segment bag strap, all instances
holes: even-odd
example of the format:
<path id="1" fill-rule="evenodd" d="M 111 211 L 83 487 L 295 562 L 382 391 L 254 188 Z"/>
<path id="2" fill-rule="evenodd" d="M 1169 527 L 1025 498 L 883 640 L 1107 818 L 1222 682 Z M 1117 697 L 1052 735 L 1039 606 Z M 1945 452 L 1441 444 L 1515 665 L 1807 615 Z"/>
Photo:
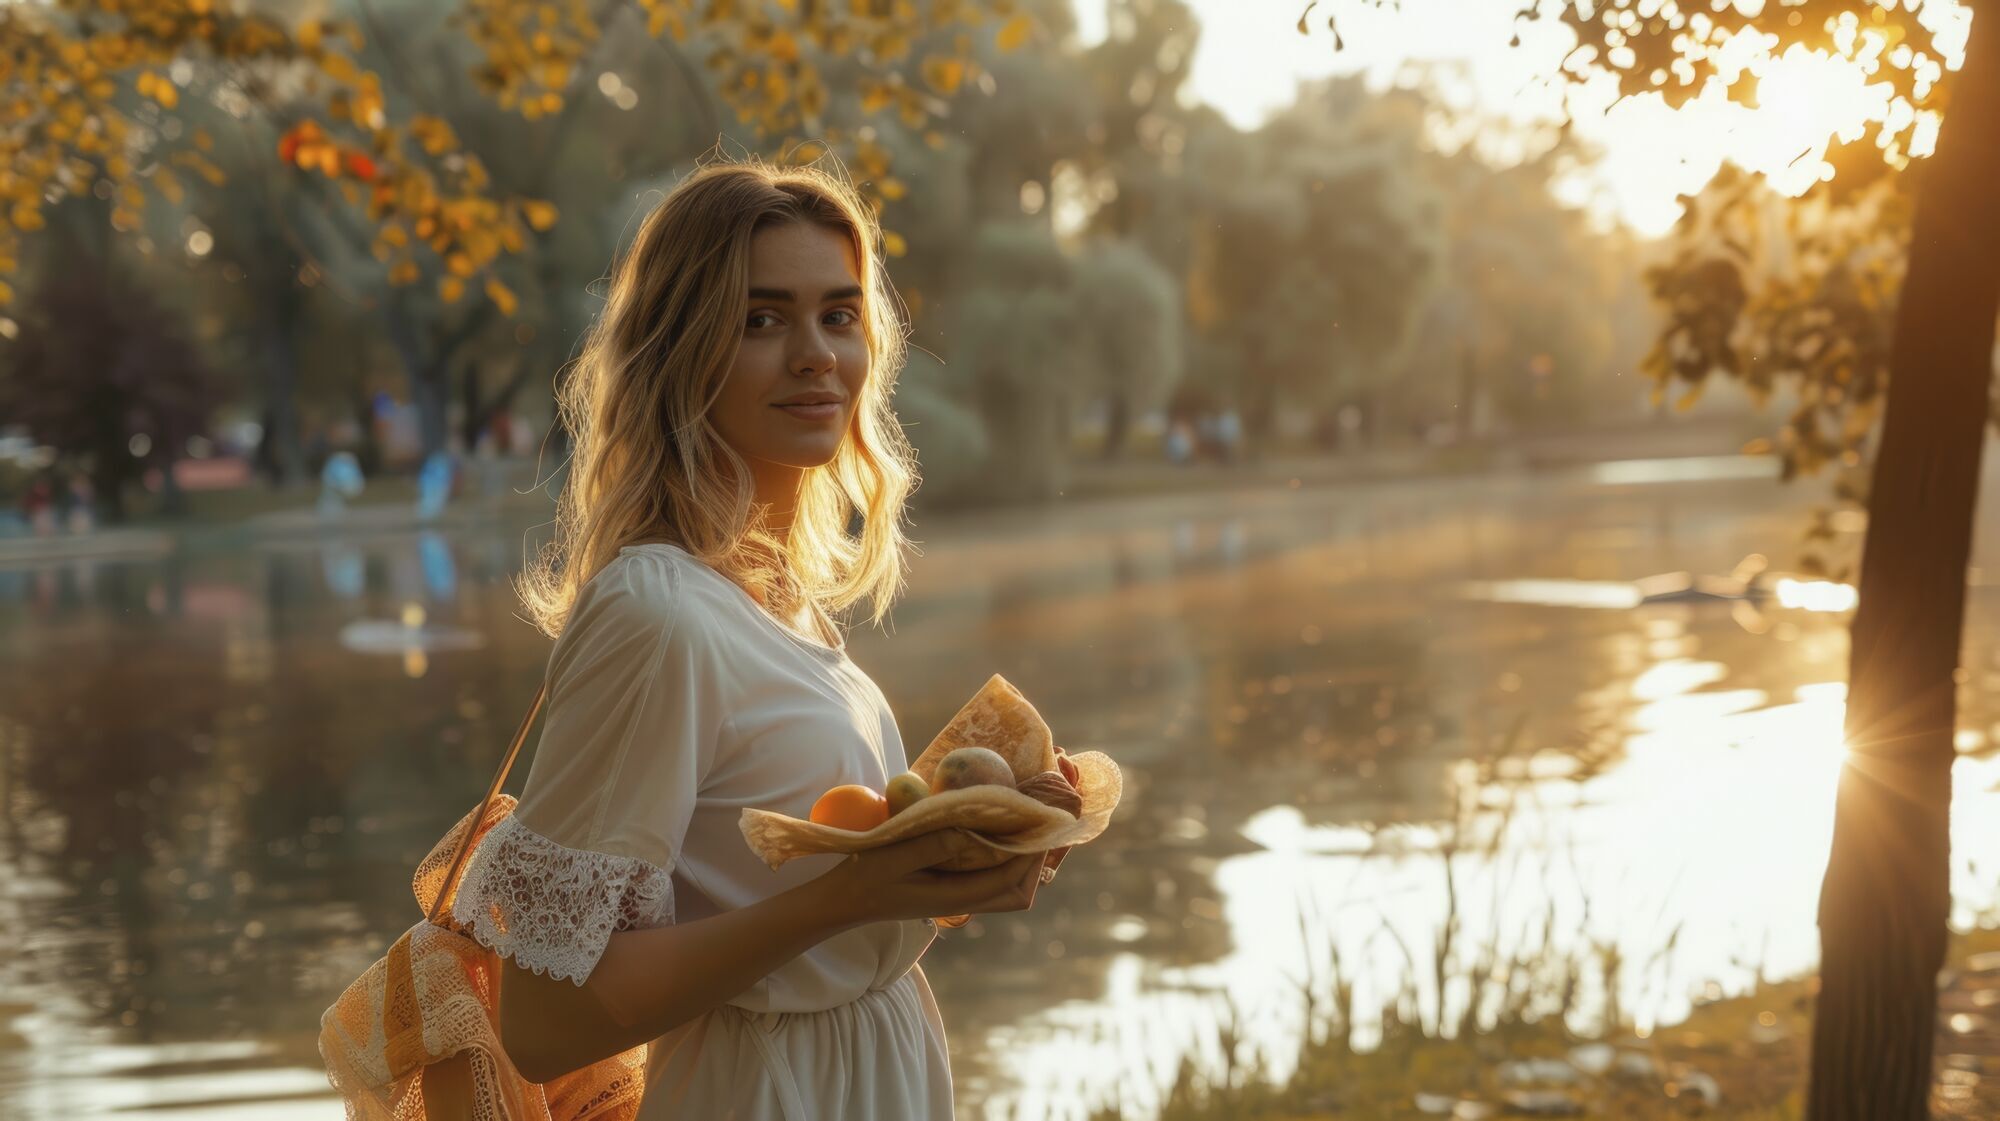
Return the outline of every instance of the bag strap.
<path id="1" fill-rule="evenodd" d="M 435 900 L 427 920 L 436 926 L 447 903 L 455 894 L 459 878 L 487 812 L 500 790 L 544 702 L 546 691 L 546 681 L 538 691 L 515 735 L 511 747 L 499 767 L 480 806 L 470 819 L 465 836 L 461 839 L 452 863 L 443 882 L 443 886 Z"/>

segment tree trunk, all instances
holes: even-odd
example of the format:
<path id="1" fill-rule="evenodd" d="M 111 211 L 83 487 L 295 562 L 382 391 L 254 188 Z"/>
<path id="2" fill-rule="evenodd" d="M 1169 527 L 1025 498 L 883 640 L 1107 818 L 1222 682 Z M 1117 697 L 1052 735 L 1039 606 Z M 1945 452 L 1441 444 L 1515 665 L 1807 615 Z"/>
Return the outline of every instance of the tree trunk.
<path id="1" fill-rule="evenodd" d="M 300 300 L 286 300 L 284 317 L 264 325 L 259 374 L 265 401 L 265 425 L 257 453 L 259 461 L 268 467 L 273 485 L 281 487 L 298 482 L 305 477 L 306 470 L 300 435 L 296 397 L 298 361 L 296 340 L 293 334 Z"/>
<path id="2" fill-rule="evenodd" d="M 483 376 L 483 363 L 476 359 L 466 363 L 461 382 L 461 403 L 460 432 L 461 442 L 467 454 L 471 455 L 476 451 L 481 433 L 487 421 L 481 402 L 481 395 Z"/>
<path id="3" fill-rule="evenodd" d="M 382 449 L 376 434 L 376 421 L 374 405 L 369 395 L 364 392 L 356 392 L 352 400 L 353 414 L 359 433 L 358 446 L 353 450 L 364 477 L 371 478 L 381 471 Z"/>
<path id="4" fill-rule="evenodd" d="M 535 358 L 537 351 L 527 350 L 518 355 L 515 368 L 505 385 L 489 397 L 482 399 L 478 394 L 473 372 L 479 368 L 476 363 L 468 368 L 468 389 L 465 395 L 466 418 L 464 422 L 465 443 L 468 450 L 476 446 L 479 436 L 503 414 L 511 409 L 520 392 L 543 367 Z M 509 453 L 509 448 L 496 443 L 495 453 L 503 456 Z"/>
<path id="5" fill-rule="evenodd" d="M 490 304 L 482 303 L 451 329 L 441 333 L 432 326 L 417 324 L 406 307 L 392 302 L 384 319 L 385 329 L 404 366 L 413 404 L 417 410 L 420 446 L 419 460 L 426 460 L 435 452 L 449 449 L 449 411 L 451 392 L 451 370 L 457 350 L 475 335 L 491 315 Z"/>
<path id="6" fill-rule="evenodd" d="M 1848 753 L 1840 779 L 1832 847 L 1820 901 L 1821 973 L 1813 1036 L 1807 1121 L 1916 1121 L 1927 1116 L 1936 1014 L 1936 980 L 1946 947 L 1949 900 L 1949 818 L 1957 669 L 1970 544 L 2000 295 L 2000 228 L 1986 195 L 2000 176 L 2000 154 L 1987 135 L 2000 116 L 2000 75 L 1992 70 L 2000 45 L 2000 11 L 1976 16 L 1935 155 L 1914 168 L 1917 193 L 1907 272 L 1898 300 L 1881 445 L 1876 455 L 1851 648 L 1845 735 Z"/>
<path id="7" fill-rule="evenodd" d="M 1247 365 L 1251 375 L 1240 399 L 1244 402 L 1240 416 L 1241 450 L 1250 463 L 1261 463 L 1275 431 L 1278 405 L 1278 391 L 1273 379 L 1277 375 L 1265 366 L 1265 347 L 1253 341 L 1246 355 Z"/>
<path id="8" fill-rule="evenodd" d="M 444 359 L 416 371 L 411 378 L 413 401 L 418 413 L 418 427 L 420 442 L 420 460 L 428 460 L 431 455 L 447 449 L 449 444 L 449 410 L 450 388 L 449 370 Z"/>
<path id="9" fill-rule="evenodd" d="M 282 487 L 303 481 L 308 471 L 302 442 L 297 404 L 297 386 L 300 364 L 298 334 L 306 317 L 307 292 L 292 278 L 262 285 L 258 311 L 262 322 L 259 355 L 259 373 L 267 420 L 258 452 L 267 456 L 273 484 Z M 275 243 L 282 235 L 266 226 L 265 240 Z"/>
<path id="10" fill-rule="evenodd" d="M 1476 414 L 1478 403 L 1476 364 L 1471 349 L 1468 345 L 1461 348 L 1458 393 L 1457 423 L 1455 436 L 1456 442 L 1463 443 L 1476 435 Z"/>
<path id="11" fill-rule="evenodd" d="M 1061 438 L 1054 409 L 1063 399 L 1056 395 L 1029 393 L 1002 368 L 986 369 L 975 383 L 978 410 L 996 447 L 1007 448 L 1007 469 L 987 472 L 986 495 L 1007 501 L 1053 499 L 1065 480 L 1065 458 L 1060 449 Z"/>
<path id="12" fill-rule="evenodd" d="M 1129 426 L 1129 404 L 1126 393 L 1122 389 L 1112 391 L 1107 398 L 1107 419 L 1101 457 L 1108 462 L 1119 458 L 1127 437 Z"/>
<path id="13" fill-rule="evenodd" d="M 89 474 L 91 488 L 101 524 L 121 524 L 126 521 L 129 511 L 126 499 L 126 489 L 134 473 L 125 465 L 130 462 L 123 447 L 102 450 L 93 456 Z"/>
<path id="14" fill-rule="evenodd" d="M 159 467 L 161 474 L 161 498 L 159 511 L 162 515 L 170 517 L 183 517 L 187 512 L 186 496 L 174 473 L 175 457 L 171 453 L 162 457 Z"/>

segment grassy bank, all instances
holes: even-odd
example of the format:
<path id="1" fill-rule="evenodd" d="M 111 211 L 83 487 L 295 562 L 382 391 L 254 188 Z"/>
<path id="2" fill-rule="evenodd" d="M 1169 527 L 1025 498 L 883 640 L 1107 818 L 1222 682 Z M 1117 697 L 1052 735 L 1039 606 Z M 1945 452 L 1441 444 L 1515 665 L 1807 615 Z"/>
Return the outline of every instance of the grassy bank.
<path id="1" fill-rule="evenodd" d="M 1161 1114 L 1162 1121 L 1379 1119 L 1389 1121 L 1449 1118 L 1459 1121 L 1524 1116 L 1618 1118 L 1633 1121 L 1701 1116 L 1727 1121 L 1789 1121 L 1802 1117 L 1815 978 L 1766 984 L 1753 993 L 1698 1004 L 1687 1021 L 1643 1035 L 1627 1030 L 1603 1039 L 1580 1038 L 1565 1029 L 1560 1017 L 1503 1023 L 1486 1032 L 1440 1039 L 1394 1021 L 1378 1045 L 1363 1052 L 1350 1047 L 1338 1028 L 1302 1047 L 1297 1071 L 1282 1085 L 1270 1085 L 1250 1069 L 1213 1084 L 1197 1077 L 1187 1060 Z M 1995 1037 L 1991 1010 L 2000 1006 L 2000 927 L 1989 926 L 1954 938 L 1942 988 L 1933 1116 L 1940 1119 L 2000 1117 L 2000 1037 Z M 1113 1109 L 1095 1114 L 1092 1121 L 1110 1121 L 1123 1115 Z"/>

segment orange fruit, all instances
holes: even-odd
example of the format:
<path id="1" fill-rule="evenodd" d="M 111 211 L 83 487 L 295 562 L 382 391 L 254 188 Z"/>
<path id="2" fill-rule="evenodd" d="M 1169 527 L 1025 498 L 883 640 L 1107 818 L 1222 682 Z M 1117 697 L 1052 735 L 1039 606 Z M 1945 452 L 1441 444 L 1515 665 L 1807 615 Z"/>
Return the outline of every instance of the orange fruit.
<path id="1" fill-rule="evenodd" d="M 883 795 L 864 785 L 849 784 L 832 788 L 817 800 L 809 814 L 812 822 L 855 832 L 864 832 L 886 822 L 890 816 L 887 800 Z"/>

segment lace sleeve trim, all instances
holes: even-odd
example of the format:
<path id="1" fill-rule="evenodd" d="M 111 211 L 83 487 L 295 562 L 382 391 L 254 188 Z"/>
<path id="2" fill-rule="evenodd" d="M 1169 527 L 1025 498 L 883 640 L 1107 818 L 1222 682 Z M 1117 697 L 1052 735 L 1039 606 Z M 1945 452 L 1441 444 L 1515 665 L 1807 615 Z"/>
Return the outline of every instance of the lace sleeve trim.
<path id="1" fill-rule="evenodd" d="M 669 870 L 636 858 L 565 847 L 531 830 L 509 813 L 482 838 L 463 875 L 451 906 L 451 920 L 474 940 L 536 974 L 571 980 L 581 987 L 615 932 L 673 923 L 673 892 Z"/>

